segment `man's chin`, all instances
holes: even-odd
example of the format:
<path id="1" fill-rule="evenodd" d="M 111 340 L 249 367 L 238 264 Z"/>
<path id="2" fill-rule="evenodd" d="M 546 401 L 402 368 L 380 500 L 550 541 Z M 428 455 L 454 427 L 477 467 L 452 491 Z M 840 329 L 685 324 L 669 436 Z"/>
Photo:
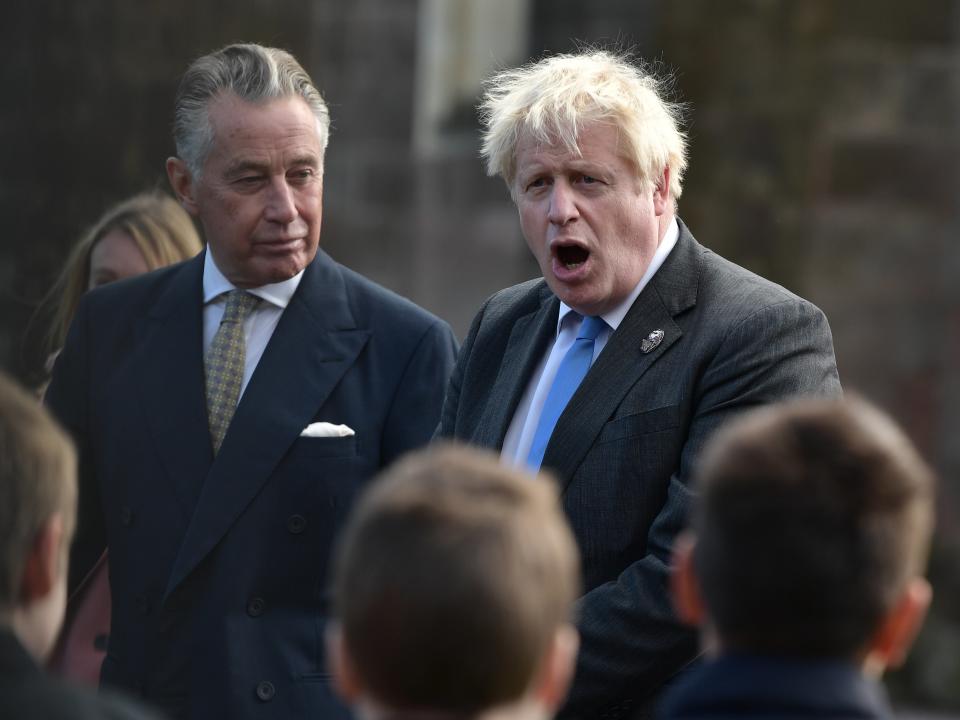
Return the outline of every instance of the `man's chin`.
<path id="1" fill-rule="evenodd" d="M 605 312 L 603 299 L 595 297 L 595 294 L 590 292 L 589 288 L 582 285 L 573 286 L 563 283 L 552 277 L 548 281 L 548 285 L 558 299 L 581 315 L 586 316 L 600 315 Z"/>
<path id="2" fill-rule="evenodd" d="M 236 283 L 238 287 L 258 287 L 264 285 L 280 283 L 290 279 L 302 271 L 315 258 L 316 250 L 309 254 L 301 252 L 289 257 L 281 258 L 261 258 L 255 263 L 249 276 L 250 282 L 244 285 Z"/>

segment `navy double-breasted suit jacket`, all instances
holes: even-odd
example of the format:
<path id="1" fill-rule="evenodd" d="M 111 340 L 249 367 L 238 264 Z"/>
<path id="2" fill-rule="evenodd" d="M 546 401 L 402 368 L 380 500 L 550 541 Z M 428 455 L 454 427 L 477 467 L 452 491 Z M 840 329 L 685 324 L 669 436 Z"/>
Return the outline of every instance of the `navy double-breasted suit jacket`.
<path id="1" fill-rule="evenodd" d="M 207 423 L 202 352 L 202 257 L 89 293 L 81 304 L 47 394 L 47 403 L 78 440 L 81 460 L 80 514 L 71 576 L 79 579 L 108 545 L 112 599 L 111 635 L 101 681 L 137 692 L 179 719 L 334 717 L 346 712 L 332 696 L 324 661 L 323 631 L 328 609 L 327 577 L 331 545 L 357 494 L 374 473 L 405 452 L 428 441 L 436 425 L 457 344 L 448 326 L 423 310 L 341 266 L 319 250 L 285 311 L 242 397 L 219 453 L 214 457 Z M 348 425 L 356 435 L 332 438 L 300 437 L 304 428 L 316 420 Z"/>
<path id="2" fill-rule="evenodd" d="M 564 507 L 580 546 L 586 592 L 577 609 L 581 646 L 573 688 L 561 717 L 612 717 L 632 714 L 696 653 L 696 638 L 675 619 L 666 586 L 673 538 L 685 523 L 691 494 L 691 468 L 710 434 L 737 411 L 797 395 L 838 395 L 840 390 L 830 329 L 823 313 L 812 304 L 726 260 L 700 245 L 681 221 L 678 243 L 630 309 L 560 416 L 541 463 L 558 477 Z M 438 435 L 499 450 L 530 376 L 555 336 L 559 302 L 541 278 L 493 295 L 480 310 L 462 347 L 445 402 Z"/>

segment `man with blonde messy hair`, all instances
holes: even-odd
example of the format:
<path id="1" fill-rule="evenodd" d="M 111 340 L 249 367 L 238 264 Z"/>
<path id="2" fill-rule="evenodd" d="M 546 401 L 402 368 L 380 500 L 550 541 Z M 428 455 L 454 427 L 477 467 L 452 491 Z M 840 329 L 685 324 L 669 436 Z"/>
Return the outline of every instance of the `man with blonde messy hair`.
<path id="1" fill-rule="evenodd" d="M 599 51 L 588 55 L 561 55 L 548 61 L 504 72 L 489 83 L 482 110 L 487 127 L 482 144 L 482 153 L 487 162 L 488 175 L 502 175 L 514 197 L 517 167 L 516 148 L 522 132 L 543 144 L 556 143 L 576 155 L 581 154 L 578 141 L 580 129 L 589 123 L 605 121 L 616 126 L 624 156 L 633 164 L 643 180 L 656 182 L 665 167 L 670 169 L 669 190 L 674 206 L 682 191 L 682 178 L 687 166 L 685 137 L 678 127 L 681 117 L 681 106 L 664 101 L 662 96 L 664 81 L 623 63 L 624 59 Z"/>
<path id="2" fill-rule="evenodd" d="M 505 461 L 533 468 L 547 467 L 559 478 L 564 506 L 581 549 L 586 593 L 578 603 L 582 648 L 570 699 L 561 714 L 567 717 L 643 716 L 657 690 L 696 655 L 696 639 L 676 620 L 667 594 L 667 571 L 672 540 L 685 522 L 691 493 L 691 466 L 710 434 L 740 410 L 795 395 L 840 395 L 830 328 L 822 312 L 808 302 L 701 247 L 675 214 L 687 160 L 679 107 L 665 100 L 662 83 L 620 54 L 593 50 L 550 57 L 492 77 L 481 105 L 484 126 L 483 153 L 489 174 L 502 176 L 518 209 L 522 231 L 544 277 L 496 293 L 483 305 L 462 348 L 446 398 L 438 434 L 497 449 Z"/>

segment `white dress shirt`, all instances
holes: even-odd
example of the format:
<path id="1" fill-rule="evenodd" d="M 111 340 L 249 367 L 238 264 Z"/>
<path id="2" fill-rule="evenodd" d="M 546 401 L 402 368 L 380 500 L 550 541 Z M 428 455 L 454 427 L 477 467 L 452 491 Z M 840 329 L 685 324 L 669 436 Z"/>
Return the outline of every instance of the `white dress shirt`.
<path id="1" fill-rule="evenodd" d="M 552 386 L 561 362 L 576 339 L 583 318 L 561 301 L 558 318 L 556 338 L 533 372 L 506 433 L 501 452 L 501 458 L 507 463 L 521 466 L 525 465 L 546 399 Z M 679 236 L 679 227 L 675 218 L 670 224 L 645 273 L 628 297 L 615 307 L 601 316 L 608 326 L 596 337 L 593 358 L 594 363 L 606 345 L 612 333 L 617 329 L 639 295 L 660 267 L 675 245 Z"/>
<path id="2" fill-rule="evenodd" d="M 245 361 L 241 392 L 241 397 L 286 307 L 298 286 L 303 274 L 302 269 L 298 274 L 282 282 L 246 289 L 250 293 L 264 300 L 248 316 L 244 322 Z M 237 288 L 225 277 L 217 266 L 208 248 L 205 254 L 203 276 L 203 351 L 205 356 L 219 327 L 226 305 L 226 293 Z"/>

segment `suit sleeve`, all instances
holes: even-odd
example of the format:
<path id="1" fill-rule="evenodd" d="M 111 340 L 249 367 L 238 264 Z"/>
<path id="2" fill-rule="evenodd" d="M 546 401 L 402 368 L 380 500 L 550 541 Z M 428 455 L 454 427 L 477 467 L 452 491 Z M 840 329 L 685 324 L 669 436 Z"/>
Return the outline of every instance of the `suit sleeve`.
<path id="1" fill-rule="evenodd" d="M 438 422 L 445 390 L 453 368 L 458 346 L 456 339 L 448 325 L 440 321 L 434 321 L 423 334 L 409 359 L 392 401 L 384 429 L 381 448 L 382 465 L 386 466 L 405 452 L 424 445 L 429 442 Z"/>
<path id="2" fill-rule="evenodd" d="M 808 302 L 790 299 L 760 309 L 731 328 L 690 389 L 691 414 L 682 448 L 679 467 L 669 476 L 665 502 L 647 534 L 646 555 L 625 569 L 615 581 L 603 584 L 585 595 L 578 604 L 578 625 L 582 639 L 574 685 L 560 718 L 616 717 L 629 715 L 653 697 L 660 687 L 695 657 L 698 642 L 693 631 L 680 625 L 674 614 L 668 591 L 671 547 L 676 534 L 684 527 L 694 496 L 691 480 L 697 456 L 714 430 L 742 410 L 799 395 L 837 396 L 841 393 L 829 327 L 823 314 Z"/>
<path id="3" fill-rule="evenodd" d="M 92 469 L 91 451 L 88 434 L 90 393 L 93 383 L 89 375 L 89 305 L 85 297 L 81 302 L 62 351 L 58 356 L 50 385 L 46 393 L 44 402 L 69 433 L 76 444 L 79 459 L 78 474 L 78 500 L 77 523 L 71 553 L 68 586 L 71 594 L 95 565 L 106 547 L 106 535 L 101 508 L 99 486 Z"/>

